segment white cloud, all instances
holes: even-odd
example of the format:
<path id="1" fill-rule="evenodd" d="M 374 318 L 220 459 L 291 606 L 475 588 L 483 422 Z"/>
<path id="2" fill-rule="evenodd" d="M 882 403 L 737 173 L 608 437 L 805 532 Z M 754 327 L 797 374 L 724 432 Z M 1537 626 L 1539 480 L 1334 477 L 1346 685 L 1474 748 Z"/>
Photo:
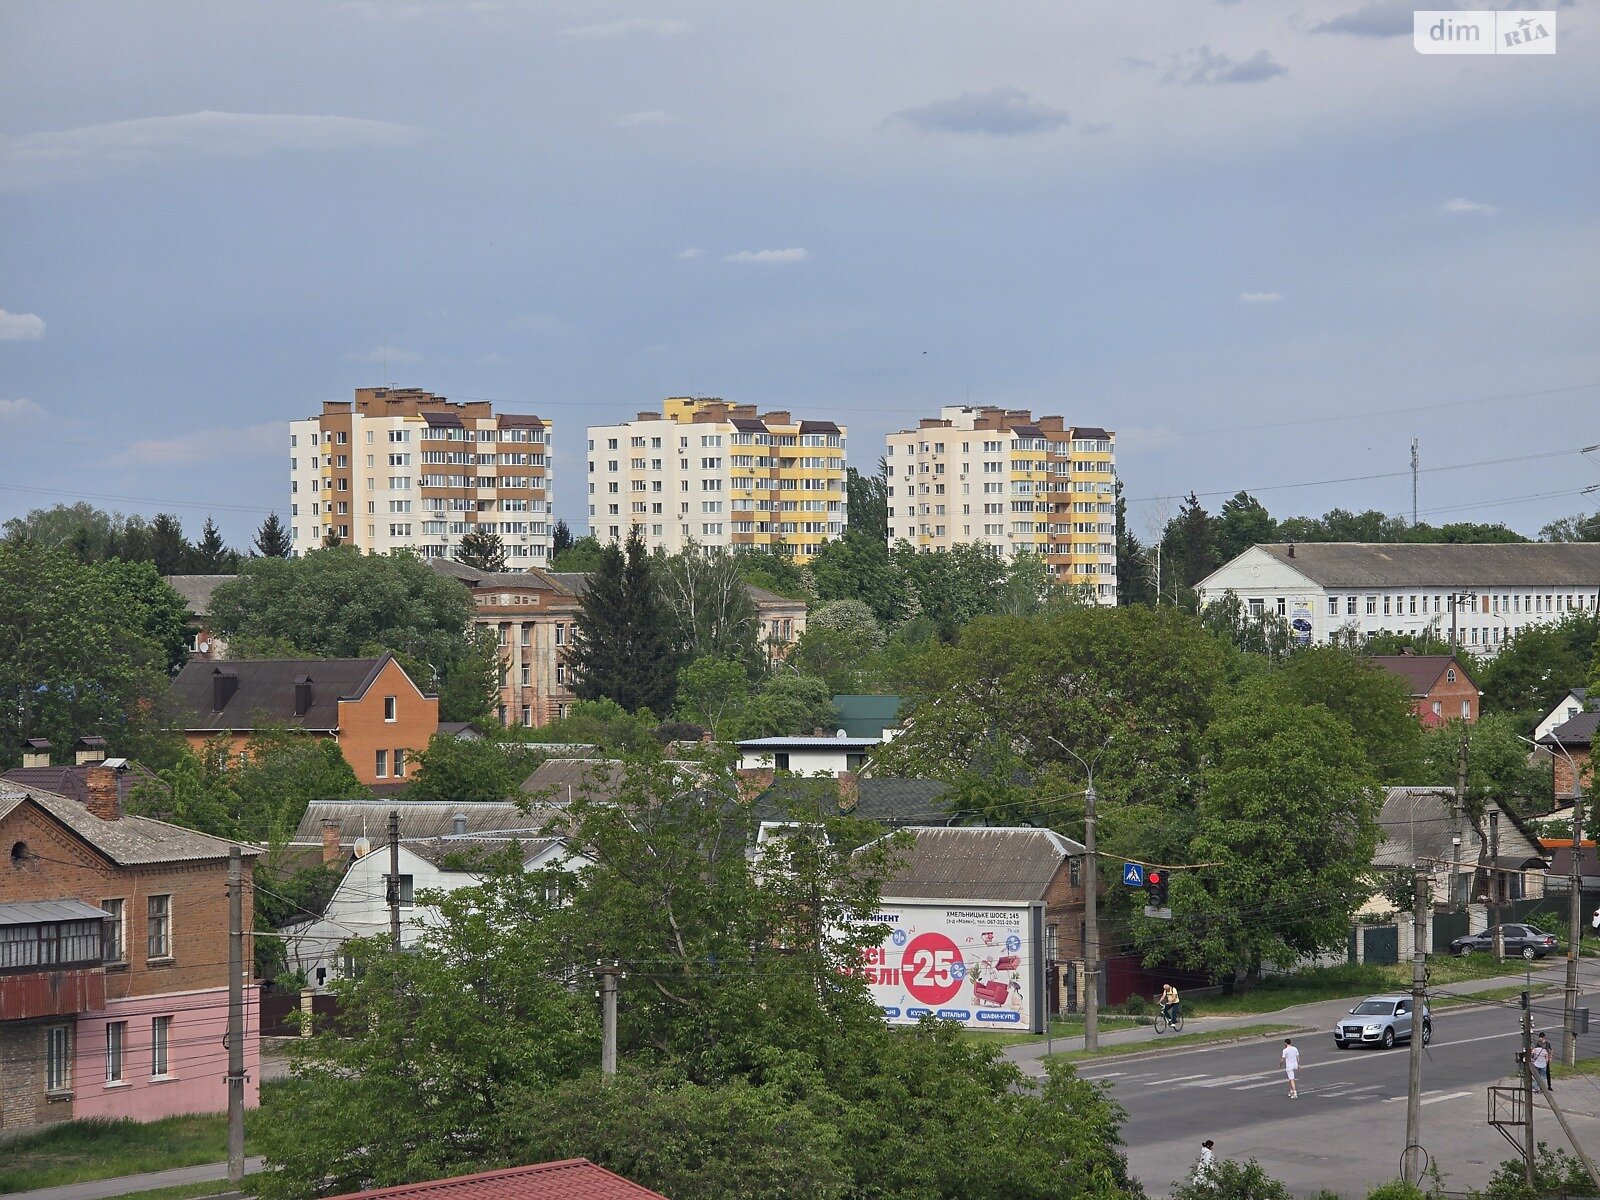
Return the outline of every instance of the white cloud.
<path id="1" fill-rule="evenodd" d="M 362 362 L 382 364 L 386 362 L 390 364 L 415 364 L 424 361 L 422 354 L 398 347 L 387 345 L 380 345 L 367 352 L 353 352 L 345 356 L 348 360 Z"/>
<path id="2" fill-rule="evenodd" d="M 1283 298 L 1279 292 L 1247 292 L 1241 294 L 1239 300 L 1243 303 L 1279 303 Z"/>
<path id="3" fill-rule="evenodd" d="M 663 110 L 648 110 L 623 115 L 614 119 L 614 125 L 621 128 L 631 128 L 661 125 L 670 123 L 676 119 L 673 115 Z"/>
<path id="4" fill-rule="evenodd" d="M 15 188 L 67 179 L 87 178 L 114 167 L 195 155 L 244 157 L 280 151 L 333 152 L 366 148 L 394 148 L 411 144 L 420 132 L 413 127 L 374 120 L 325 115 L 255 114 L 206 111 L 182 115 L 146 118 L 19 135 L 0 135 L 0 188 Z"/>
<path id="5" fill-rule="evenodd" d="M 724 256 L 723 261 L 732 263 L 787 264 L 799 262 L 809 258 L 809 252 L 802 248 L 790 248 L 753 251 L 746 250 Z"/>
<path id="6" fill-rule="evenodd" d="M 1441 211 L 1448 214 L 1467 214 L 1485 216 L 1494 215 L 1500 211 L 1497 206 L 1461 198 L 1453 198 L 1444 202 L 1440 207 Z"/>
<path id="7" fill-rule="evenodd" d="M 997 136 L 1014 136 L 1053 131 L 1071 122 L 1068 114 L 1035 101 L 1027 92 L 1012 86 L 1001 86 L 985 92 L 965 92 L 952 99 L 937 101 L 893 114 L 896 118 L 924 131 Z"/>
<path id="8" fill-rule="evenodd" d="M 221 454 L 233 458 L 272 458 L 285 454 L 288 441 L 288 422 L 278 421 L 237 429 L 222 428 L 195 431 L 167 439 L 146 439 L 134 442 L 111 458 L 111 463 L 120 466 L 165 466 L 204 461 L 215 462 Z"/>
<path id="9" fill-rule="evenodd" d="M 687 21 L 669 18 L 629 18 L 568 28 L 561 31 L 562 36 L 579 39 L 614 39 L 640 34 L 652 34 L 662 37 L 678 35 L 687 31 L 691 27 Z"/>
<path id="10" fill-rule="evenodd" d="M 45 336 L 46 325 L 42 317 L 29 313 L 12 313 L 0 308 L 0 341 L 39 340 Z"/>
<path id="11" fill-rule="evenodd" d="M 1236 61 L 1225 54 L 1212 51 L 1208 45 L 1201 45 L 1173 58 L 1171 67 L 1163 77 L 1163 82 L 1207 86 L 1258 83 L 1287 73 L 1287 69 L 1273 60 L 1269 51 L 1261 49 L 1247 59 Z"/>
<path id="12" fill-rule="evenodd" d="M 0 399 L 0 426 L 13 422 L 17 422 L 43 416 L 44 410 L 35 402 L 25 397 L 14 400 Z"/>
<path id="13" fill-rule="evenodd" d="M 545 313 L 531 312 L 516 316 L 507 322 L 507 328 L 517 332 L 533 335 L 538 337 L 564 339 L 577 336 L 580 332 L 578 328 L 559 318 Z"/>
<path id="14" fill-rule="evenodd" d="M 705 252 L 703 248 L 697 247 L 689 247 L 678 252 L 677 258 L 686 260 L 698 258 L 703 256 Z"/>

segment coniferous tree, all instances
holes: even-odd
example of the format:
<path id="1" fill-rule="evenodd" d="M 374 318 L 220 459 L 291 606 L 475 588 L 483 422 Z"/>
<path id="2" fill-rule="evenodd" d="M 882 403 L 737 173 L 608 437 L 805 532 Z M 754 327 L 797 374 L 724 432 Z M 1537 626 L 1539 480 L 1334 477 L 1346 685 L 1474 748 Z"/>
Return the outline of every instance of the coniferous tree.
<path id="1" fill-rule="evenodd" d="M 552 530 L 552 540 L 550 555 L 552 560 L 561 553 L 572 546 L 574 538 L 570 528 L 564 520 L 557 520 Z"/>
<path id="2" fill-rule="evenodd" d="M 163 576 L 182 573 L 194 550 L 185 537 L 179 519 L 171 514 L 159 513 L 149 526 L 149 560 L 155 564 L 158 573 Z"/>
<path id="3" fill-rule="evenodd" d="M 652 574 L 653 565 L 637 525 L 631 530 L 624 549 L 611 544 L 603 548 L 598 570 L 591 574 L 576 621 L 576 633 L 572 661 L 577 678 L 573 689 L 581 700 L 610 699 L 630 712 L 643 708 L 664 716 L 672 710 L 679 656 L 673 644 L 674 619 L 661 601 Z"/>
<path id="4" fill-rule="evenodd" d="M 282 524 L 276 513 L 272 512 L 261 525 L 254 541 L 255 550 L 262 557 L 286 558 L 290 556 L 291 544 L 288 532 Z"/>
<path id="5" fill-rule="evenodd" d="M 489 573 L 499 573 L 505 571 L 507 563 L 507 550 L 498 535 L 474 529 L 463 536 L 455 554 L 456 561 L 468 566 Z"/>
<path id="6" fill-rule="evenodd" d="M 226 574 L 235 569 L 237 556 L 229 551 L 212 519 L 208 517 L 204 525 L 201 539 L 195 544 L 190 560 L 191 569 L 197 574 Z"/>

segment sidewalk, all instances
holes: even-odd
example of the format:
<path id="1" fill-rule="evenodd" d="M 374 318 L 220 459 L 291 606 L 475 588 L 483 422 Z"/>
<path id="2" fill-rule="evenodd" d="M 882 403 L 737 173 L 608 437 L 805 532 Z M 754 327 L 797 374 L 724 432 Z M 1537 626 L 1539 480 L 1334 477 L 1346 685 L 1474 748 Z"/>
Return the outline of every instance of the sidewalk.
<path id="1" fill-rule="evenodd" d="M 222 1195 L 232 1191 L 227 1182 L 227 1163 L 219 1162 L 134 1175 L 109 1178 L 30 1191 L 5 1194 L 4 1200 L 100 1200 L 133 1192 L 146 1191 L 200 1182 L 218 1181 L 217 1194 Z M 246 1174 L 261 1171 L 264 1159 L 250 1156 L 245 1162 Z"/>
<path id="2" fill-rule="evenodd" d="M 1185 1016 L 1183 1035 L 1200 1032 L 1208 1033 L 1261 1024 L 1282 1024 L 1306 1027 L 1320 1031 L 1331 1030 L 1336 1020 L 1346 1014 L 1357 995 L 1313 1002 L 1265 1012 L 1222 1016 Z M 1118 1046 L 1145 1043 L 1155 1052 L 1172 1039 L 1170 1035 L 1157 1035 L 1151 1025 L 1103 1031 L 1099 1035 L 1100 1046 Z M 1006 1046 L 1003 1055 L 1017 1064 L 1027 1074 L 1042 1078 L 1046 1044 L 1043 1038 L 1035 1042 Z M 1466 995 L 1494 990 L 1517 983 L 1519 976 L 1503 975 L 1451 984 L 1446 990 L 1455 995 Z M 1534 987 L 1561 981 L 1566 959 L 1549 958 L 1532 969 Z M 1055 1037 L 1055 1052 L 1082 1050 L 1082 1037 L 1080 1033 L 1069 1037 Z M 1175 1049 L 1191 1049 L 1199 1047 L 1181 1045 Z"/>

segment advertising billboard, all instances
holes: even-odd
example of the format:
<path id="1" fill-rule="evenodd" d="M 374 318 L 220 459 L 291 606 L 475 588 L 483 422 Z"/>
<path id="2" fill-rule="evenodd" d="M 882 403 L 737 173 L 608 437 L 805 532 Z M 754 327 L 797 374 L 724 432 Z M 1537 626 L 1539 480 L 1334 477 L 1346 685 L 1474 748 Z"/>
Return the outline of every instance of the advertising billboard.
<path id="1" fill-rule="evenodd" d="M 913 1024 L 928 1014 L 969 1027 L 1042 1032 L 1042 918 L 1038 905 L 1006 905 L 987 902 L 885 900 L 871 921 L 889 927 L 881 944 L 865 951 L 862 971 L 872 994 L 890 1024 Z"/>

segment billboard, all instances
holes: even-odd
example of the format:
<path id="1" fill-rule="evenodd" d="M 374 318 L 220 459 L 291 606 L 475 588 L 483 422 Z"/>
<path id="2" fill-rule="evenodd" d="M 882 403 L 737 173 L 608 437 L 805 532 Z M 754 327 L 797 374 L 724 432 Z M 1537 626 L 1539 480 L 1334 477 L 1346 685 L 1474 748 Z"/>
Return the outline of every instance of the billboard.
<path id="1" fill-rule="evenodd" d="M 926 1014 L 953 1021 L 969 1028 L 1043 1031 L 1040 1001 L 1043 994 L 1042 917 L 1039 906 L 953 901 L 886 901 L 870 921 L 889 927 L 882 943 L 864 951 L 862 970 L 870 991 L 890 1024 L 913 1024 Z"/>

